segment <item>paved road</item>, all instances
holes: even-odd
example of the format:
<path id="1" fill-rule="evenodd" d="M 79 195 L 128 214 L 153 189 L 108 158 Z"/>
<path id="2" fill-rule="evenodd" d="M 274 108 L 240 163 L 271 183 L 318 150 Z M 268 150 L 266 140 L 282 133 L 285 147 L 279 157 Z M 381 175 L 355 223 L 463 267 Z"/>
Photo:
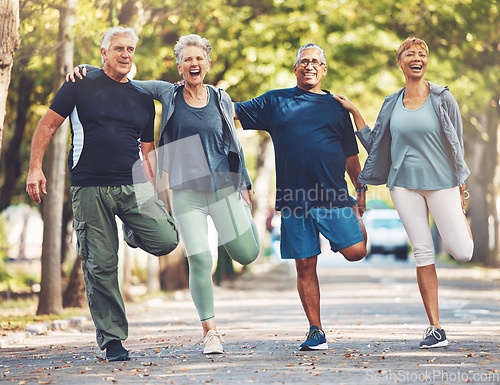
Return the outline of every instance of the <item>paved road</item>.
<path id="1" fill-rule="evenodd" d="M 87 322 L 75 328 L 64 327 L 0 349 L 0 382 L 20 384 L 177 384 L 198 383 L 231 385 L 238 384 L 459 384 L 500 384 L 500 271 L 443 265 L 439 267 L 441 312 L 441 320 L 451 342 L 448 348 L 429 350 L 417 349 L 427 323 L 415 281 L 413 262 L 393 262 L 391 257 L 375 257 L 371 260 L 354 263 L 343 262 L 338 256 L 327 253 L 321 257 L 319 267 L 322 292 L 322 316 L 330 350 L 318 352 L 299 352 L 298 347 L 308 327 L 295 288 L 295 273 L 291 264 L 269 265 L 254 265 L 250 274 L 235 282 L 216 288 L 216 308 L 219 330 L 224 334 L 226 354 L 209 356 L 201 353 L 201 330 L 188 291 L 177 292 L 144 303 L 127 305 L 130 325 L 129 339 L 123 344 L 131 351 L 131 362 L 109 363 L 103 360 L 104 354 L 96 346 L 93 326 Z"/>

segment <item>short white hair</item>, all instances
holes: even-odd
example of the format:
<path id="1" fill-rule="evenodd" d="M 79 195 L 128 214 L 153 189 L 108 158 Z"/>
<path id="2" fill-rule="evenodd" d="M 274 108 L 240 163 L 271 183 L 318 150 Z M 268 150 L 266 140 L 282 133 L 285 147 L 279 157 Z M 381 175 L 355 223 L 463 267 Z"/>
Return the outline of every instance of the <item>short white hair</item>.
<path id="1" fill-rule="evenodd" d="M 127 28 L 118 26 L 112 28 L 105 32 L 102 38 L 101 44 L 101 48 L 108 50 L 110 46 L 112 39 L 116 36 L 122 35 L 126 35 L 132 39 L 134 43 L 134 48 L 137 44 L 139 38 L 135 32 L 132 28 Z M 102 56 L 102 61 L 104 64 L 104 59 Z"/>
<path id="2" fill-rule="evenodd" d="M 211 46 L 208 39 L 200 37 L 199 35 L 193 34 L 189 35 L 185 35 L 180 37 L 176 44 L 174 48 L 174 56 L 175 54 L 177 64 L 180 64 L 182 60 L 184 50 L 189 46 L 201 47 L 208 62 L 209 60 L 210 62 Z"/>
<path id="3" fill-rule="evenodd" d="M 321 58 L 323 63 L 326 64 L 326 56 L 325 52 L 319 45 L 312 43 L 307 43 L 298 49 L 295 60 L 295 64 L 297 64 L 300 57 L 301 52 L 307 49 L 315 49 L 319 50 L 321 54 Z"/>

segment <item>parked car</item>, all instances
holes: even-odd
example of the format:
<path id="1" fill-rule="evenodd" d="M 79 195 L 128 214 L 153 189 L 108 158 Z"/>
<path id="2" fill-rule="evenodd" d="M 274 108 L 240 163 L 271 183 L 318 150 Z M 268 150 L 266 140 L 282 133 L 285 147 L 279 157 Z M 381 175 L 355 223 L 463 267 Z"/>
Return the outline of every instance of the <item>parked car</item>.
<path id="1" fill-rule="evenodd" d="M 368 211 L 362 216 L 367 232 L 368 239 L 367 246 L 367 258 L 374 254 L 394 254 L 397 260 L 406 260 L 408 257 L 408 238 L 404 228 L 396 210 L 394 209 L 373 209 Z"/>

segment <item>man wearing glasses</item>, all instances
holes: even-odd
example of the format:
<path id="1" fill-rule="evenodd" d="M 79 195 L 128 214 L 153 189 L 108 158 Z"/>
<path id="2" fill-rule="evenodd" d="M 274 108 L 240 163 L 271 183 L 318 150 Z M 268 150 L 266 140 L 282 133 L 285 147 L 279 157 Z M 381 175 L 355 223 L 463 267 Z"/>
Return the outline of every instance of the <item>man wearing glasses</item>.
<path id="1" fill-rule="evenodd" d="M 295 259 L 298 291 L 310 328 L 305 341 L 300 346 L 300 350 L 319 350 L 328 348 L 326 337 L 322 329 L 320 314 L 320 291 L 317 273 L 317 256 L 321 253 L 319 233 L 329 240 L 331 249 L 339 252 L 349 261 L 360 261 L 366 254 L 366 234 L 361 218 L 366 208 L 365 199 L 366 186 L 356 182 L 361 169 L 358 157 L 358 149 L 349 113 L 328 92 L 321 89 L 322 78 L 327 74 L 326 57 L 323 49 L 315 44 L 309 43 L 299 49 L 296 56 L 294 70 L 297 81 L 297 87 L 270 91 L 245 103 L 235 103 L 235 114 L 245 129 L 265 130 L 270 134 L 274 143 L 276 163 L 276 210 L 281 211 L 281 259 Z M 349 195 L 345 175 L 346 170 L 356 190 L 356 200 Z"/>

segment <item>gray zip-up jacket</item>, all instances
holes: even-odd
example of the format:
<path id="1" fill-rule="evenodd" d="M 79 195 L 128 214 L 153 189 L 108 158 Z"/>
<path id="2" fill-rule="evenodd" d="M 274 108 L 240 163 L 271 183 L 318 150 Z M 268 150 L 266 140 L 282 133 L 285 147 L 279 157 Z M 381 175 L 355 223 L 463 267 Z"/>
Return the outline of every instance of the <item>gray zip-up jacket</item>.
<path id="1" fill-rule="evenodd" d="M 230 166 L 230 169 L 234 177 L 233 182 L 235 186 L 238 190 L 247 189 L 251 189 L 251 182 L 246 167 L 242 148 L 236 133 L 236 128 L 234 122 L 233 105 L 230 97 L 223 89 L 208 85 L 206 85 L 215 91 L 217 95 L 217 104 L 221 113 L 226 128 L 229 135 L 225 135 L 225 146 Z M 159 146 L 161 147 L 167 144 L 167 137 L 166 133 L 167 123 L 174 112 L 175 106 L 174 99 L 177 92 L 183 88 L 183 86 L 177 86 L 171 83 L 163 81 L 141 81 L 133 80 L 132 82 L 145 90 L 152 95 L 153 98 L 161 102 L 162 106 L 162 110 L 160 140 Z M 161 166 L 163 157 L 159 156 L 159 167 Z"/>
<path id="2" fill-rule="evenodd" d="M 366 184 L 378 185 L 387 183 L 389 173 L 391 166 L 391 149 L 390 118 L 399 96 L 406 88 L 402 88 L 394 94 L 386 97 L 372 131 L 368 125 L 355 133 L 368 153 L 368 157 L 358 178 L 358 182 Z M 428 82 L 430 86 L 430 95 L 432 104 L 447 138 L 451 146 L 455 173 L 459 185 L 463 184 L 470 173 L 464 159 L 464 149 L 462 136 L 463 130 L 462 121 L 458 104 L 448 88 Z"/>

